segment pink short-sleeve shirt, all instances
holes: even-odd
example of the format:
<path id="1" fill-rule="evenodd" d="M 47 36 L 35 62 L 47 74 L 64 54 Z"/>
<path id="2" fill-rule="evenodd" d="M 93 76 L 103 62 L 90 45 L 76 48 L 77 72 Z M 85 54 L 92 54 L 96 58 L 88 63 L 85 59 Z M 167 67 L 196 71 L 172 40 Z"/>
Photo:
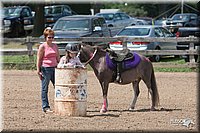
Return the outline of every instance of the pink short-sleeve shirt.
<path id="1" fill-rule="evenodd" d="M 45 43 L 41 44 L 44 46 L 44 54 L 42 64 L 43 67 L 56 67 L 58 63 L 57 60 L 57 45 L 55 44 L 54 43 L 52 47 L 50 47 Z"/>

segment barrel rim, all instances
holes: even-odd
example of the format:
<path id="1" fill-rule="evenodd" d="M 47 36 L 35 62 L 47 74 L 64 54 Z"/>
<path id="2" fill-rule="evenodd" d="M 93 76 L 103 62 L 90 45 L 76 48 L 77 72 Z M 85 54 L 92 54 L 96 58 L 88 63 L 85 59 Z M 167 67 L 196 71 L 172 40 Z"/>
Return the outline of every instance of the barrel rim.
<path id="1" fill-rule="evenodd" d="M 76 68 L 72 67 L 60 68 L 55 67 L 57 68 L 54 69 L 80 69 L 87 70 L 87 68 L 80 67 Z"/>
<path id="2" fill-rule="evenodd" d="M 54 101 L 63 102 L 87 102 L 86 98 L 85 100 L 69 99 L 60 99 L 56 98 L 58 99 L 54 99 Z"/>
<path id="3" fill-rule="evenodd" d="M 65 87 L 70 86 L 87 86 L 87 84 L 55 84 L 55 86 L 61 86 Z"/>

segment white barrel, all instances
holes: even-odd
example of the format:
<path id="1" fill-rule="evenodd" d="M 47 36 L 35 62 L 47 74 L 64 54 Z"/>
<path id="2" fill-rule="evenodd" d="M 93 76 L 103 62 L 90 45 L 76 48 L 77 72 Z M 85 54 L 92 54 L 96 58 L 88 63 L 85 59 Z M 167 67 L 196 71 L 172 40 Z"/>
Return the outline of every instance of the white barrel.
<path id="1" fill-rule="evenodd" d="M 55 113 L 59 115 L 76 116 L 86 116 L 87 104 L 87 70 L 84 68 L 56 68 L 55 71 L 55 97 L 54 101 L 55 105 L 54 107 L 55 109 Z"/>

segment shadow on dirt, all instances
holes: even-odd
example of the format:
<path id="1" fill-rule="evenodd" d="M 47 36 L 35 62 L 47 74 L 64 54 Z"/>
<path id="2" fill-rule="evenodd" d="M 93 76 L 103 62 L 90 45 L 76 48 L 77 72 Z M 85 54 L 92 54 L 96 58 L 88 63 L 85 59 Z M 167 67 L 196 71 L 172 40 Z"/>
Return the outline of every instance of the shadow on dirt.
<path id="1" fill-rule="evenodd" d="M 125 110 L 123 111 L 136 112 L 156 112 L 154 111 L 158 112 L 167 111 L 165 112 L 176 111 L 180 111 L 183 109 L 176 109 L 178 108 L 174 109 L 160 108 L 161 109 L 157 109 L 153 111 L 149 109 L 140 109 L 131 111 L 129 110 Z"/>
<path id="2" fill-rule="evenodd" d="M 90 112 L 97 113 L 99 114 L 92 114 L 86 116 L 88 117 L 103 116 L 118 117 L 120 116 L 122 112 L 167 112 L 176 111 L 180 111 L 183 109 L 176 109 L 178 108 L 174 109 L 162 108 L 154 110 L 155 111 L 151 111 L 148 107 L 148 109 L 144 109 L 132 110 L 109 110 L 105 113 L 100 113 L 100 111 L 98 110 L 89 110 L 86 112 Z M 119 114 L 113 114 L 110 112 L 114 112 Z"/>
<path id="3" fill-rule="evenodd" d="M 101 116 L 106 117 L 104 116 L 109 117 L 119 117 L 121 115 L 119 114 L 104 113 L 100 113 L 99 111 L 99 114 L 92 114 L 85 116 L 88 117 L 94 117 L 99 116 L 103 117 Z"/>

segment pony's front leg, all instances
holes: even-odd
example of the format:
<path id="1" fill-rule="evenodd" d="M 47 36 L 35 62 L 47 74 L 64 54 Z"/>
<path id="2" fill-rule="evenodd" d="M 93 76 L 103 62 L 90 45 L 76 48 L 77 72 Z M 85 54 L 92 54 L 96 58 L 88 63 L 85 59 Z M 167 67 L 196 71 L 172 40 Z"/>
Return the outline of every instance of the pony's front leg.
<path id="1" fill-rule="evenodd" d="M 137 80 L 133 82 L 132 81 L 133 90 L 134 92 L 133 97 L 129 110 L 134 110 L 137 99 L 138 96 L 140 92 L 139 89 L 139 82 L 142 80 L 140 79 L 138 80 Z"/>
<path id="2" fill-rule="evenodd" d="M 101 113 L 106 113 L 107 111 L 108 103 L 107 98 L 104 98 L 103 100 L 103 104 L 101 109 L 100 112 Z"/>
<path id="3" fill-rule="evenodd" d="M 108 104 L 107 96 L 108 90 L 108 83 L 103 82 L 99 83 L 101 84 L 103 96 L 103 103 L 102 107 L 100 111 L 100 113 L 106 113 L 107 112 Z"/>

